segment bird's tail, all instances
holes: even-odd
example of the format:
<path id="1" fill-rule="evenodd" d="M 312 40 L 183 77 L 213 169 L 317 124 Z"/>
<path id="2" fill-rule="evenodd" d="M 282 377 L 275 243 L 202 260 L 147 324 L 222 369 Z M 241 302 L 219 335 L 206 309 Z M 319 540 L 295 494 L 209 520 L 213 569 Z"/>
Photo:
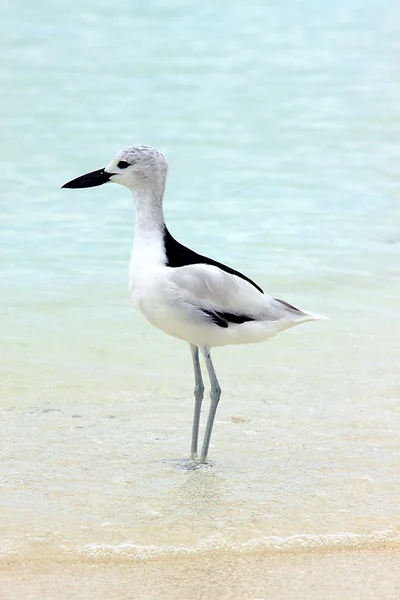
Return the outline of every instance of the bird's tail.
<path id="1" fill-rule="evenodd" d="M 329 320 L 329 317 L 305 311 L 293 305 L 282 299 L 274 298 L 275 301 L 281 304 L 285 311 L 285 316 L 290 317 L 293 321 L 298 322 L 305 322 L 317 320 Z"/>

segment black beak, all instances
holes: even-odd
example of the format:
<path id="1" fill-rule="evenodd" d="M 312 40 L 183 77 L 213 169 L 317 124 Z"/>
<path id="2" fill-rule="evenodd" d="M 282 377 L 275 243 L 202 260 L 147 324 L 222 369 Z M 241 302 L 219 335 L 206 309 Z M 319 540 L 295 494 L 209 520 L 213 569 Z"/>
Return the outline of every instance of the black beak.
<path id="1" fill-rule="evenodd" d="M 62 188 L 69 188 L 73 189 L 80 188 L 85 188 L 99 186 L 109 181 L 109 180 L 113 173 L 107 173 L 104 169 L 100 169 L 95 171 L 88 173 L 70 181 L 63 185 Z"/>

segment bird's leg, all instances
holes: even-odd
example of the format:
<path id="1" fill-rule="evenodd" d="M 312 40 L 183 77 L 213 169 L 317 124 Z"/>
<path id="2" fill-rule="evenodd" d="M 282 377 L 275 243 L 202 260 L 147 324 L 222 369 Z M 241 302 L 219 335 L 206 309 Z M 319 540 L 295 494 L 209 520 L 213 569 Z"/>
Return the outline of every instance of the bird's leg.
<path id="1" fill-rule="evenodd" d="M 211 385 L 210 394 L 210 401 L 211 399 L 210 407 L 202 448 L 200 459 L 200 463 L 206 463 L 207 456 L 217 407 L 221 396 L 221 390 L 211 358 L 210 349 L 206 347 L 202 348 L 202 349 Z"/>
<path id="2" fill-rule="evenodd" d="M 204 393 L 204 386 L 201 371 L 198 348 L 197 346 L 190 344 L 193 362 L 195 381 L 194 395 L 195 399 L 194 413 L 192 430 L 191 451 L 191 459 L 196 458 L 197 454 L 200 414 Z"/>

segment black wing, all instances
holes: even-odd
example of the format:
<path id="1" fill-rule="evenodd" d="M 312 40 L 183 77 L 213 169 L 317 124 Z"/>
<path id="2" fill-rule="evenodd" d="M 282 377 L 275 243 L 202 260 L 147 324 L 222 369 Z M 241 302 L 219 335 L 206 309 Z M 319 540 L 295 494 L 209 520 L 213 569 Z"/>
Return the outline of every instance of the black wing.
<path id="1" fill-rule="evenodd" d="M 261 287 L 245 275 L 235 270 L 230 267 L 212 259 L 197 253 L 175 240 L 165 226 L 164 233 L 164 241 L 166 256 L 166 266 L 173 267 L 180 267 L 195 264 L 208 264 L 219 268 L 233 275 L 235 275 L 247 281 L 262 293 L 264 293 Z M 229 320 L 232 321 L 232 319 L 225 319 L 225 321 Z"/>
<path id="2" fill-rule="evenodd" d="M 224 328 L 228 328 L 230 323 L 238 324 L 242 324 L 246 322 L 254 321 L 255 319 L 249 316 L 219 311 L 215 311 L 203 309 L 201 309 L 203 313 L 207 314 L 211 318 L 212 322 L 220 327 Z"/>

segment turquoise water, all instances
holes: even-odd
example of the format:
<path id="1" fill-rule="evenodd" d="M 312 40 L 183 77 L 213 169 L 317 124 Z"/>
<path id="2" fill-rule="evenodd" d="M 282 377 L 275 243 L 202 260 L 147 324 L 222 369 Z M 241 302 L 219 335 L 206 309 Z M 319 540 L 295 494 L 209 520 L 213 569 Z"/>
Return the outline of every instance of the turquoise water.
<path id="1" fill-rule="evenodd" d="M 5 0 L 0 8 L 2 169 L 0 210 L 2 371 L 1 382 L 1 550 L 4 556 L 147 556 L 180 552 L 233 551 L 273 551 L 300 548 L 399 543 L 399 349 L 398 301 L 400 289 L 399 115 L 400 87 L 398 55 L 399 8 L 395 3 L 352 0 L 339 7 L 324 2 L 232 3 L 146 2 L 20 3 Z M 115 186 L 71 192 L 59 188 L 68 179 L 106 165 L 119 148 L 138 143 L 152 144 L 165 152 L 171 166 L 164 209 L 170 230 L 182 242 L 248 273 L 273 294 L 332 318 L 329 322 L 308 324 L 259 346 L 215 350 L 215 363 L 224 389 L 210 453 L 213 466 L 190 473 L 160 460 L 188 455 L 192 410 L 191 356 L 185 345 L 153 329 L 129 306 L 128 265 L 133 233 L 133 202 L 125 189 Z"/>

